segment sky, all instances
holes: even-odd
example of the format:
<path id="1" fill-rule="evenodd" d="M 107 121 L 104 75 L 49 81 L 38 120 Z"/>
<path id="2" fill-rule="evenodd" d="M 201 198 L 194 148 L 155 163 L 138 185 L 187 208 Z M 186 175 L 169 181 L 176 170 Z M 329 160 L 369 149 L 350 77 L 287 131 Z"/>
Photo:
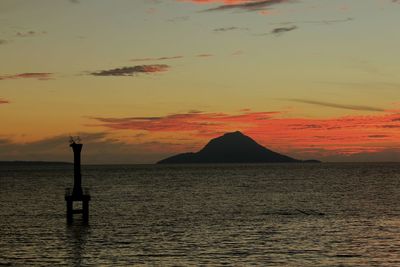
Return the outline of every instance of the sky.
<path id="1" fill-rule="evenodd" d="M 84 145 L 83 162 L 96 164 L 113 163 L 153 163 L 165 157 L 178 153 L 198 150 L 210 140 L 227 132 L 239 130 L 270 149 L 300 159 L 319 159 L 325 161 L 400 161 L 400 37 L 397 26 L 400 22 L 400 0 L 135 0 L 0 0 L 0 160 L 73 160 L 68 144 L 69 136 L 79 135 Z"/>

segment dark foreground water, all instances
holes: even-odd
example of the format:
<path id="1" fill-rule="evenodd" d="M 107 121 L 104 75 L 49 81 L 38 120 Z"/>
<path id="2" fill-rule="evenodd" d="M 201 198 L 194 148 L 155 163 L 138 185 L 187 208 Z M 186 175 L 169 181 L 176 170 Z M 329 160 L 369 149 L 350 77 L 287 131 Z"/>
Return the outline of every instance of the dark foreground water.
<path id="1" fill-rule="evenodd" d="M 63 265 L 70 266 L 102 265 L 107 266 L 217 266 L 221 265 L 248 266 L 400 266 L 400 164 L 273 164 L 267 165 L 164 166 L 87 166 L 83 168 L 84 185 L 91 188 L 92 199 L 91 203 L 90 226 L 84 226 L 78 219 L 73 226 L 67 226 L 65 217 L 64 188 L 72 184 L 73 177 L 72 166 L 0 166 L 0 265 L 23 266 Z"/>

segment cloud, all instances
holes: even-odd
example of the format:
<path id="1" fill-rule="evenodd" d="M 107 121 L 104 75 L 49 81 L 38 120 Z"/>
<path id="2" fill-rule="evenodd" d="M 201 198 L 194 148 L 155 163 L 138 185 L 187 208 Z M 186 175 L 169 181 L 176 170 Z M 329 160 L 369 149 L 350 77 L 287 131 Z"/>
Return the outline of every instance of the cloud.
<path id="1" fill-rule="evenodd" d="M 136 74 L 143 73 L 154 73 L 167 71 L 170 67 L 170 66 L 162 64 L 156 64 L 154 65 L 141 65 L 129 67 L 115 68 L 116 69 L 104 70 L 90 73 L 91 75 L 96 76 L 132 76 Z"/>
<path id="2" fill-rule="evenodd" d="M 179 2 L 189 2 L 197 4 L 217 4 L 215 3 L 230 5 L 236 4 L 247 3 L 253 1 L 258 1 L 256 0 L 176 0 Z"/>
<path id="3" fill-rule="evenodd" d="M 278 35 L 298 29 L 298 27 L 296 26 L 292 26 L 290 27 L 282 27 L 276 28 L 271 31 L 271 34 Z"/>
<path id="4" fill-rule="evenodd" d="M 378 151 L 364 152 L 345 155 L 331 155 L 321 158 L 321 159 L 325 161 L 348 162 L 400 162 L 400 149 L 392 148 L 393 149 L 388 148 L 386 149 L 382 149 Z"/>
<path id="5" fill-rule="evenodd" d="M 363 116 L 348 116 L 333 118 L 307 118 L 285 117 L 285 113 L 273 111 L 255 112 L 248 109 L 244 109 L 238 113 L 213 113 L 194 110 L 184 113 L 171 114 L 162 116 L 132 117 L 91 117 L 89 127 L 100 127 L 104 129 L 96 132 L 78 134 L 84 143 L 83 156 L 83 163 L 152 163 L 172 154 L 188 151 L 196 151 L 206 144 L 209 139 L 220 135 L 226 132 L 240 130 L 268 148 L 299 158 L 313 158 L 334 161 L 400 161 L 400 131 L 396 127 L 400 127 L 400 122 L 395 120 L 399 117 L 399 111 L 381 113 L 377 115 Z M 69 134 L 65 134 L 34 141 L 19 143 L 0 136 L 0 160 L 49 160 L 72 161 L 72 154 L 68 144 Z"/>
<path id="6" fill-rule="evenodd" d="M 387 125 L 383 125 L 380 127 L 385 128 L 393 129 L 400 128 L 400 125 L 396 125 L 388 124 Z"/>
<path id="7" fill-rule="evenodd" d="M 270 6 L 289 2 L 289 0 L 261 0 L 263 1 L 257 0 L 250 0 L 246 1 L 224 1 L 225 4 L 212 8 L 210 8 L 203 11 L 206 12 L 219 11 L 234 10 L 255 11 L 265 10 L 269 8 Z M 214 3 L 217 1 L 201 1 L 204 3 Z"/>
<path id="8" fill-rule="evenodd" d="M 376 134 L 378 135 L 370 135 L 367 137 L 372 138 L 386 138 L 390 136 L 386 135 L 382 135 Z"/>
<path id="9" fill-rule="evenodd" d="M 8 104 L 11 102 L 5 99 L 0 98 L 0 105 L 3 104 Z"/>
<path id="10" fill-rule="evenodd" d="M 31 37 L 41 35 L 47 34 L 47 32 L 45 31 L 38 31 L 40 32 L 31 30 L 29 31 L 21 32 L 17 32 L 16 35 L 18 37 Z"/>
<path id="11" fill-rule="evenodd" d="M 0 80 L 15 79 L 31 79 L 44 80 L 48 80 L 52 79 L 53 73 L 19 73 L 21 74 L 5 75 L 0 75 Z"/>
<path id="12" fill-rule="evenodd" d="M 337 23 L 350 22 L 354 20 L 354 18 L 349 17 L 345 19 L 337 19 L 329 20 L 313 21 L 304 21 L 301 23 L 312 24 L 323 24 L 328 25 Z"/>
<path id="13" fill-rule="evenodd" d="M 329 25 L 333 24 L 338 23 L 350 22 L 354 20 L 354 18 L 348 17 L 349 18 L 341 19 L 323 20 L 305 21 L 291 21 L 279 23 L 274 23 L 275 25 L 279 25 L 296 24 L 316 24 Z"/>
<path id="14" fill-rule="evenodd" d="M 118 118 L 96 117 L 91 118 L 99 123 L 90 126 L 100 126 L 112 129 L 116 129 L 141 130 L 153 132 L 176 132 L 199 131 L 210 133 L 223 133 L 229 125 L 235 125 L 232 130 L 239 124 L 246 124 L 250 122 L 265 120 L 270 118 L 277 113 L 275 112 L 248 112 L 236 115 L 231 115 L 223 113 L 206 113 L 199 111 L 192 111 L 187 113 L 175 114 L 158 117 L 140 117 Z"/>
<path id="15" fill-rule="evenodd" d="M 240 31 L 245 31 L 249 30 L 248 28 L 234 27 L 223 27 L 219 28 L 216 28 L 212 31 L 216 32 L 220 32 L 235 31 L 239 30 Z"/>
<path id="16" fill-rule="evenodd" d="M 199 149 L 206 141 L 223 133 L 233 131 L 240 130 L 271 149 L 301 158 L 319 158 L 336 155 L 348 155 L 358 153 L 369 153 L 378 152 L 388 148 L 400 148 L 400 122 L 395 120 L 399 117 L 398 112 L 386 112 L 368 116 L 363 115 L 316 119 L 308 118 L 285 117 L 284 113 L 275 111 L 269 112 L 253 112 L 246 109 L 237 114 L 221 113 L 194 112 L 180 113 L 154 117 L 94 117 L 90 118 L 94 123 L 88 124 L 87 127 L 101 127 L 117 133 L 128 131 L 135 133 L 146 132 L 148 136 L 164 136 L 172 135 L 174 141 L 183 138 L 189 139 L 198 144 L 194 149 Z"/>
<path id="17" fill-rule="evenodd" d="M 183 56 L 173 56 L 169 57 L 152 57 L 136 58 L 129 60 L 133 62 L 154 61 L 161 61 L 170 60 L 181 59 L 186 58 Z M 141 67 L 149 66 L 158 67 L 156 66 L 161 67 L 165 70 L 162 71 L 166 71 L 169 66 L 167 65 L 144 65 L 140 66 L 135 66 L 136 68 Z M 214 56 L 213 54 L 205 53 L 201 54 L 194 55 L 194 57 L 205 58 Z M 127 68 L 129 67 L 124 67 Z"/>
<path id="18" fill-rule="evenodd" d="M 166 60 L 181 59 L 185 57 L 181 56 L 172 56 L 170 57 L 163 57 L 153 58 L 149 57 L 145 58 L 139 58 L 131 59 L 130 61 L 134 62 L 141 61 L 161 61 Z"/>
<path id="19" fill-rule="evenodd" d="M 369 111 L 380 112 L 385 111 L 384 109 L 376 107 L 357 105 L 349 105 L 341 104 L 326 102 L 309 100 L 299 99 L 287 99 L 290 101 L 308 104 L 321 106 L 335 108 L 352 110 L 361 111 Z"/>
<path id="20" fill-rule="evenodd" d="M 196 56 L 196 57 L 205 58 L 211 57 L 214 55 L 212 54 L 199 54 L 197 55 Z"/>
<path id="21" fill-rule="evenodd" d="M 323 82 L 319 82 L 319 83 L 331 85 L 336 86 L 353 88 L 366 89 L 375 89 L 379 88 L 379 90 L 396 90 L 400 89 L 400 83 L 382 82 L 327 82 L 321 81 Z"/>

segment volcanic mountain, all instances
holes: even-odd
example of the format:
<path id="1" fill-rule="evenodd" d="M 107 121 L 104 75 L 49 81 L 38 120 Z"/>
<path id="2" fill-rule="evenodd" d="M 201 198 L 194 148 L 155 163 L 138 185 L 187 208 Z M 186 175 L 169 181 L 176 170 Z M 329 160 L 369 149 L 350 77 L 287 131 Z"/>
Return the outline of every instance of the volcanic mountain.
<path id="1" fill-rule="evenodd" d="M 249 137 L 238 131 L 235 132 L 227 133 L 222 136 L 213 139 L 201 150 L 195 153 L 185 153 L 176 155 L 159 161 L 158 164 L 173 164 L 196 163 L 281 163 L 303 162 L 301 161 L 278 153 L 270 150 L 262 146 Z"/>

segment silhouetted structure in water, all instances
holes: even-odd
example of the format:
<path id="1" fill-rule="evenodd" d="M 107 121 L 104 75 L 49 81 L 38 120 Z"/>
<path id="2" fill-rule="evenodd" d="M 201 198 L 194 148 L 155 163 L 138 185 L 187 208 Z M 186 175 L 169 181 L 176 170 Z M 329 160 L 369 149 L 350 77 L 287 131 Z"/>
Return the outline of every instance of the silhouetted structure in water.
<path id="1" fill-rule="evenodd" d="M 74 186 L 72 192 L 70 188 L 66 188 L 65 193 L 65 199 L 67 207 L 67 222 L 72 224 L 73 220 L 73 214 L 82 213 L 83 222 L 88 223 L 89 219 L 89 205 L 90 197 L 89 190 L 86 188 L 82 189 L 81 182 L 81 156 L 82 144 L 75 143 L 75 141 L 71 141 L 70 147 L 72 147 L 74 154 Z M 74 211 L 73 204 L 75 202 L 82 202 L 82 209 L 75 209 Z"/>

